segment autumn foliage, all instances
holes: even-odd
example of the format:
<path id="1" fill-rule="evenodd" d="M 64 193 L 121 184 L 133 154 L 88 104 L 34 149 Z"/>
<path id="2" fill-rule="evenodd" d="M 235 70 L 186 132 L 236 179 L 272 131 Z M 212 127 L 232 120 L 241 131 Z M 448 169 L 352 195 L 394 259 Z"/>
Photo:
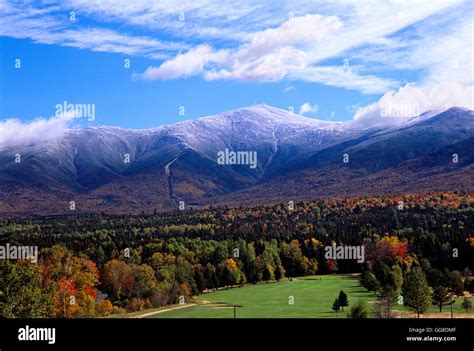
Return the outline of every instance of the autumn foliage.
<path id="1" fill-rule="evenodd" d="M 0 220 L 0 241 L 13 238 L 21 245 L 36 245 L 41 248 L 38 265 L 22 262 L 0 263 L 0 307 L 0 312 L 10 317 L 46 316 L 64 318 L 91 317 L 180 303 L 204 292 L 252 283 L 277 281 L 289 277 L 336 273 L 362 273 L 368 289 L 377 293 L 384 285 L 399 291 L 405 274 L 425 260 L 429 261 L 433 269 L 455 271 L 473 271 L 472 258 L 474 254 L 474 196 L 469 191 L 431 194 L 409 194 L 389 196 L 369 196 L 358 198 L 336 198 L 296 204 L 292 210 L 285 204 L 247 208 L 223 208 L 136 215 L 98 215 L 57 218 Z M 365 247 L 365 263 L 347 259 L 327 260 L 324 248 L 333 244 Z M 454 247 L 458 251 L 456 260 L 451 259 Z M 31 301 L 31 306 L 22 307 L 22 301 Z"/>

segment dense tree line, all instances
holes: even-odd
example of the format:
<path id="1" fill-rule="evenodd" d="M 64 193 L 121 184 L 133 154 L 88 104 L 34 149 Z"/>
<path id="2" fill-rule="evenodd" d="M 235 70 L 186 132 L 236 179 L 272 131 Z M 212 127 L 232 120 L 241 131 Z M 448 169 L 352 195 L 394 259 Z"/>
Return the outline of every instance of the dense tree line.
<path id="1" fill-rule="evenodd" d="M 474 238 L 468 237 L 474 228 L 474 197 L 467 192 L 352 199 L 335 199 L 297 204 L 293 207 L 282 204 L 273 206 L 229 209 L 224 208 L 135 215 L 98 215 L 38 218 L 6 219 L 0 221 L 0 245 L 36 245 L 41 249 L 39 262 L 35 264 L 24 261 L 0 261 L 0 314 L 9 317 L 42 316 L 65 317 L 98 316 L 125 310 L 130 311 L 182 302 L 194 295 L 213 289 L 318 273 L 362 272 L 362 284 L 379 296 L 380 314 L 384 315 L 403 290 L 406 303 L 412 303 L 407 285 L 409 275 L 419 271 L 432 288 L 440 286 L 437 292 L 441 296 L 443 286 L 451 293 L 467 288 L 472 291 L 473 282 L 468 273 L 473 268 Z M 325 258 L 325 246 L 334 245 L 365 245 L 366 261 L 361 265 L 354 260 L 335 260 Z M 430 302 L 438 300 L 430 290 Z"/>
<path id="2" fill-rule="evenodd" d="M 362 266 L 363 273 L 360 277 L 361 284 L 377 296 L 377 303 L 375 307 L 376 316 L 383 318 L 390 318 L 394 317 L 392 310 L 394 306 L 404 304 L 416 313 L 418 317 L 422 313 L 427 312 L 432 304 L 437 306 L 441 313 L 444 306 L 453 304 L 457 298 L 463 297 L 465 291 L 474 292 L 474 280 L 470 266 L 466 266 L 462 271 L 456 270 L 451 271 L 447 268 L 436 268 L 431 265 L 430 259 L 417 254 L 416 247 L 412 246 L 413 252 L 410 252 L 407 240 L 401 240 L 395 236 L 387 236 L 375 243 L 368 244 L 368 259 Z M 456 248 L 453 249 L 451 260 L 458 260 Z M 474 255 L 468 258 L 472 261 Z"/>

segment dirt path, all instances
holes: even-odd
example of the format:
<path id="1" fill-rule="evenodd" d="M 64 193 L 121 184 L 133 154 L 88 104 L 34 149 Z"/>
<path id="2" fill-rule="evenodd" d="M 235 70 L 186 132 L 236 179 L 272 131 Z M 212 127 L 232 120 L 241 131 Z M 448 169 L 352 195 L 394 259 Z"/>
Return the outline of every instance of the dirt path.
<path id="1" fill-rule="evenodd" d="M 133 318 L 144 318 L 153 315 L 157 314 L 171 311 L 184 308 L 192 307 L 198 305 L 195 303 L 190 303 L 192 304 L 187 304 L 169 308 L 146 313 L 142 314 L 132 317 Z"/>

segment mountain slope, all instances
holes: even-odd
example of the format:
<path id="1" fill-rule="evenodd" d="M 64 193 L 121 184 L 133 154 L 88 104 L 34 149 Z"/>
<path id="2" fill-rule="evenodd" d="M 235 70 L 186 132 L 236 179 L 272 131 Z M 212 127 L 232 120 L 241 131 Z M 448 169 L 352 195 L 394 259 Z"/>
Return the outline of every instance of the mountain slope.
<path id="1" fill-rule="evenodd" d="M 178 209 L 181 200 L 189 206 L 254 204 L 335 196 L 473 188 L 474 111 L 454 108 L 438 113 L 432 112 L 415 118 L 398 126 L 375 129 L 363 129 L 353 122 L 342 123 L 322 121 L 303 117 L 264 105 L 257 105 L 191 121 L 145 130 L 126 130 L 114 127 L 100 127 L 71 130 L 58 139 L 30 145 L 14 146 L 0 150 L 0 215 L 69 213 L 70 201 L 76 201 L 76 212 L 133 212 Z M 256 153 L 258 161 L 255 169 L 247 165 L 217 164 L 218 152 L 227 151 Z M 21 163 L 14 163 L 15 154 L 21 154 Z M 459 162 L 452 162 L 454 153 L 458 154 Z M 343 156 L 348 156 L 348 163 L 343 162 Z"/>

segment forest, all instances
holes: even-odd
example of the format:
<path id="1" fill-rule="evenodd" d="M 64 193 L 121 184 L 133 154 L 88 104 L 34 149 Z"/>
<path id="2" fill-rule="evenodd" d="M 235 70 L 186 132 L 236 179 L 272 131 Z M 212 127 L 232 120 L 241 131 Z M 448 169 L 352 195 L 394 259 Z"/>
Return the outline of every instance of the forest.
<path id="1" fill-rule="evenodd" d="M 423 313 L 429 305 L 436 304 L 441 309 L 455 296 L 461 296 L 464 291 L 474 292 L 472 272 L 474 265 L 474 194 L 466 191 L 448 193 L 410 194 L 396 196 L 332 199 L 294 204 L 283 204 L 245 208 L 213 208 L 163 213 L 110 215 L 104 213 L 76 216 L 54 217 L 30 217 L 0 220 L 0 245 L 37 246 L 39 250 L 39 262 L 0 260 L 0 315 L 7 318 L 28 317 L 51 317 L 58 318 L 95 317 L 168 305 L 190 300 L 194 296 L 210 290 L 315 274 L 360 273 L 361 284 L 381 300 L 379 317 L 389 317 L 391 305 L 401 294 L 408 306 L 418 313 Z M 325 259 L 325 248 L 332 245 L 365 246 L 365 262 L 348 259 Z"/>

